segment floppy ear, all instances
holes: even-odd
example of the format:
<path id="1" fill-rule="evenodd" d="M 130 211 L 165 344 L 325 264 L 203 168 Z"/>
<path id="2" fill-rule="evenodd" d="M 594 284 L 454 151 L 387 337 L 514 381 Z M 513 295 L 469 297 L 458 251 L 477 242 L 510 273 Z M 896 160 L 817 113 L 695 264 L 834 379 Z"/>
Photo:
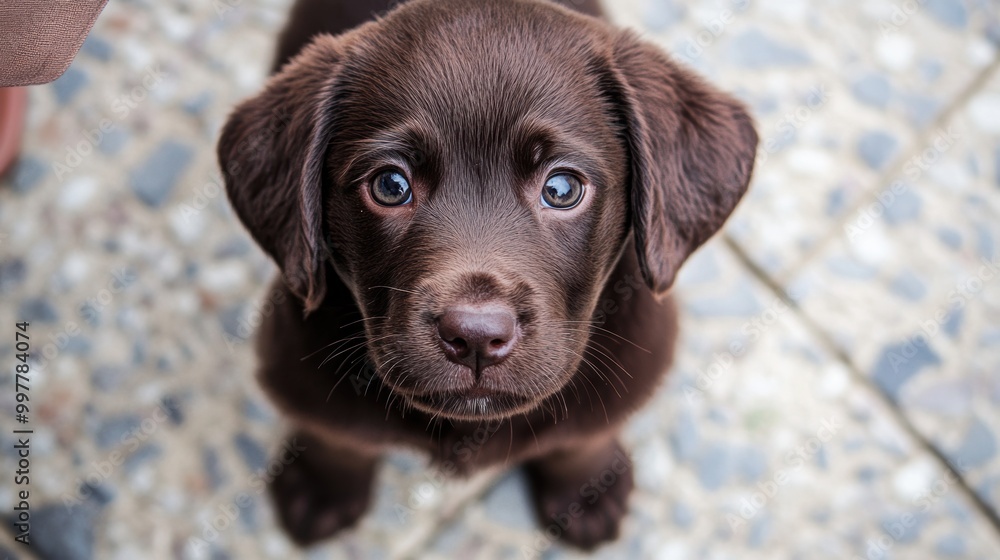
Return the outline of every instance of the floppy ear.
<path id="1" fill-rule="evenodd" d="M 742 104 L 671 61 L 655 46 L 636 39 L 631 33 L 622 33 L 614 46 L 614 63 L 619 83 L 618 101 L 624 110 L 625 131 L 630 157 L 630 194 L 633 232 L 641 270 L 648 285 L 659 296 L 670 288 L 680 266 L 689 255 L 719 230 L 747 189 L 753 167 L 758 139 L 752 120 Z"/>
<path id="2" fill-rule="evenodd" d="M 332 137 L 330 123 L 334 100 L 334 82 L 340 67 L 342 46 L 340 38 L 325 35 L 318 37 L 267 83 L 263 92 L 239 105 L 230 116 L 222 131 L 218 146 L 218 155 L 229 199 L 236 213 L 255 240 L 277 263 L 290 290 L 304 301 L 306 313 L 317 309 L 325 295 L 325 271 L 323 169 L 327 147 Z"/>

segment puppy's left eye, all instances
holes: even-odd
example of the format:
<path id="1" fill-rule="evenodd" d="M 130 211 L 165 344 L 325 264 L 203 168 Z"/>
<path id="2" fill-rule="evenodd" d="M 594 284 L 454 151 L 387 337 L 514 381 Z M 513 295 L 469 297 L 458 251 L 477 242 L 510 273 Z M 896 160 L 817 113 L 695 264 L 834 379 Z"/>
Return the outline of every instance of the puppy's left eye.
<path id="1" fill-rule="evenodd" d="M 384 171 L 374 178 L 370 191 L 373 199 L 379 204 L 383 206 L 401 206 L 410 203 L 413 197 L 410 186 L 406 178 L 399 171 Z"/>
<path id="2" fill-rule="evenodd" d="M 582 199 L 584 194 L 584 185 L 578 178 L 573 175 L 565 173 L 560 173 L 552 175 L 548 178 L 543 188 L 541 196 L 541 200 L 544 206 L 551 208 L 563 210 L 570 209 L 578 205 Z"/>

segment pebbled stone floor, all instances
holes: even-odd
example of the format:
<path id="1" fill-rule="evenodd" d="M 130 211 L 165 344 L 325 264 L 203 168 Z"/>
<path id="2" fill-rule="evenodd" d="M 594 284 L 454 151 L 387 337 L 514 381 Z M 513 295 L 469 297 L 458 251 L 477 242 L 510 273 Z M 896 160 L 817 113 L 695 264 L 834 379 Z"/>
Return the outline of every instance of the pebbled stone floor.
<path id="1" fill-rule="evenodd" d="M 684 326 L 680 357 L 669 380 L 627 430 L 638 484 L 621 540 L 598 551 L 595 558 L 988 559 L 1000 557 L 1000 66 L 1000 7 L 992 0 L 849 1 L 608 0 L 613 20 L 636 29 L 751 104 L 763 138 L 754 185 L 727 228 L 686 265 L 677 288 Z M 279 531 L 261 485 L 273 453 L 287 444 L 281 421 L 253 385 L 251 339 L 272 264 L 258 251 L 227 208 L 214 160 L 214 140 L 231 106 L 260 88 L 287 5 L 286 0 L 112 0 L 68 72 L 54 84 L 32 88 L 24 154 L 14 173 L 0 183 L 0 331 L 29 319 L 34 342 L 32 471 L 33 547 L 28 550 L 0 531 L 0 557 L 76 559 L 580 558 L 552 542 L 531 514 L 520 473 L 485 473 L 470 481 L 446 481 L 419 456 L 395 454 L 382 465 L 374 509 L 355 531 L 310 551 L 298 551 Z M 0 472 L 14 471 L 12 374 L 1 369 Z M 9 513 L 15 498 L 10 475 L 0 479 L 0 506 Z M 0 362 L 13 361 L 12 335 L 0 338 Z"/>

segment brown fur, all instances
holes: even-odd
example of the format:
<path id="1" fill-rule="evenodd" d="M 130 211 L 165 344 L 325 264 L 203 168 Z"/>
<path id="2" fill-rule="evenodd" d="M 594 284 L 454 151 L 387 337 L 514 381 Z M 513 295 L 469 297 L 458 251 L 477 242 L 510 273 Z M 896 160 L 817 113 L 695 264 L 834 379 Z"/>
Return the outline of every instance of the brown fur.
<path id="1" fill-rule="evenodd" d="M 526 464 L 542 520 L 569 519 L 561 538 L 585 549 L 615 537 L 632 485 L 631 471 L 618 472 L 622 457 L 616 437 L 626 419 L 653 394 L 673 359 L 677 312 L 667 293 L 683 260 L 720 228 L 747 188 L 758 138 L 741 104 L 672 62 L 658 49 L 599 20 L 594 2 L 580 4 L 587 16 L 538 0 L 416 0 L 386 13 L 387 3 L 299 1 L 279 42 L 278 71 L 261 94 L 237 107 L 220 137 L 219 156 L 233 207 L 256 240 L 283 270 L 271 293 L 275 309 L 259 332 L 260 382 L 292 421 L 308 450 L 271 485 L 281 520 L 296 541 L 309 544 L 354 523 L 367 507 L 377 457 L 393 445 L 420 449 L 459 475 L 497 464 Z M 444 358 L 433 324 L 454 302 L 500 303 L 516 313 L 519 337 L 508 359 L 475 372 Z M 541 185 L 555 168 L 571 169 L 588 183 L 584 202 L 570 211 L 543 208 L 538 201 Z M 373 203 L 367 187 L 374 173 L 390 165 L 406 172 L 415 202 L 391 209 Z M 590 499 L 580 489 L 598 473 L 614 467 L 616 481 Z M 486 405 L 453 396 L 473 393 L 493 395 Z M 489 437 L 471 449 L 467 442 L 489 424 Z M 564 515 L 576 503 L 583 503 L 580 515 Z"/>

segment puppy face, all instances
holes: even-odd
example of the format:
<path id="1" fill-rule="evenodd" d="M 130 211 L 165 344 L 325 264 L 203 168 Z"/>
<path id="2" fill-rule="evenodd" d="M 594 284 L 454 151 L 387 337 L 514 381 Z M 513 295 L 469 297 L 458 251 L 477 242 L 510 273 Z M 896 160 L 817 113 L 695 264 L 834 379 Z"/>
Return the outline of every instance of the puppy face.
<path id="1" fill-rule="evenodd" d="M 335 269 L 346 280 L 365 316 L 378 319 L 366 322 L 370 354 L 385 382 L 419 409 L 456 418 L 521 412 L 562 387 L 575 370 L 586 345 L 588 318 L 627 234 L 626 156 L 615 125 L 615 106 L 600 85 L 601 73 L 587 64 L 598 56 L 593 41 L 553 42 L 546 26 L 530 26 L 556 10 L 498 14 L 485 10 L 458 12 L 439 7 L 432 11 L 417 6 L 397 11 L 365 32 L 379 39 L 349 58 L 340 76 L 346 92 L 330 125 L 336 130 L 326 167 L 330 182 L 327 220 Z M 589 31 L 574 19 L 563 17 L 569 35 L 584 35 Z"/>
<path id="2" fill-rule="evenodd" d="M 328 274 L 336 274 L 352 293 L 364 317 L 369 356 L 385 384 L 415 408 L 457 420 L 502 417 L 528 411 L 571 382 L 588 342 L 589 323 L 601 292 L 631 232 L 647 282 L 656 292 L 666 292 L 681 261 L 721 226 L 747 185 L 757 139 L 740 105 L 672 65 L 658 51 L 597 21 L 540 1 L 416 2 L 341 37 L 320 37 L 271 81 L 263 94 L 236 109 L 220 139 L 220 158 L 233 205 L 256 239 L 280 264 L 290 287 L 303 298 L 307 312 L 322 304 Z"/>

